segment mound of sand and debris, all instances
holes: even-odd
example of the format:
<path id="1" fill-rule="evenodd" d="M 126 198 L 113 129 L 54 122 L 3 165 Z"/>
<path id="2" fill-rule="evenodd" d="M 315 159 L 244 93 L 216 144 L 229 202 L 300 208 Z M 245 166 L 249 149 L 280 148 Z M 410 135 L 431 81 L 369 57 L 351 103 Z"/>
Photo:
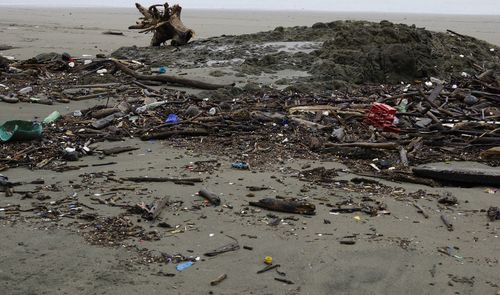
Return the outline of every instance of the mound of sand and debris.
<path id="1" fill-rule="evenodd" d="M 308 85 L 315 89 L 322 88 L 330 89 L 343 84 L 381 83 L 393 83 L 408 82 L 435 77 L 449 81 L 460 75 L 475 75 L 489 69 L 498 70 L 500 66 L 499 48 L 486 42 L 450 31 L 446 33 L 429 31 L 423 28 L 384 21 L 377 23 L 362 21 L 337 21 L 329 23 L 318 23 L 310 27 L 277 28 L 272 31 L 236 36 L 224 36 L 195 41 L 180 49 L 124 47 L 116 51 L 113 56 L 118 58 L 135 59 L 175 68 L 188 68 L 218 67 L 235 71 L 238 76 L 255 76 L 265 73 L 274 73 L 287 70 L 304 71 L 306 75 L 281 83 Z"/>

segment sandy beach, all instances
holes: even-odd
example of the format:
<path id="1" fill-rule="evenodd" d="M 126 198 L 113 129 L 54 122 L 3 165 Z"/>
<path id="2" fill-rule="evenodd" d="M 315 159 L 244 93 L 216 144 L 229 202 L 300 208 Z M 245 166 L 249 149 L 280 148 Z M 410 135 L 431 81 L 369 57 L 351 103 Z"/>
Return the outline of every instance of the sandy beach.
<path id="1" fill-rule="evenodd" d="M 42 52 L 67 52 L 78 59 L 84 55 L 109 54 L 129 60 L 136 58 L 144 63 L 140 69 L 150 74 L 157 63 L 168 67 L 168 74 L 210 83 L 234 84 L 236 90 L 210 92 L 167 84 L 152 85 L 134 84 L 138 80 L 111 71 L 97 75 L 96 68 L 76 73 L 71 69 L 56 72 L 45 71 L 24 81 L 15 74 L 2 76 L 0 71 L 0 94 L 6 95 L 32 85 L 33 95 L 45 95 L 55 102 L 49 105 L 20 102 L 13 105 L 0 101 L 0 123 L 8 120 L 41 120 L 56 109 L 65 117 L 64 124 L 48 127 L 47 137 L 8 155 L 10 143 L 1 143 L 0 174 L 23 184 L 15 186 L 13 197 L 0 190 L 0 294 L 497 294 L 500 289 L 500 221 L 489 221 L 486 216 L 487 208 L 500 205 L 499 193 L 494 186 L 459 186 L 447 184 L 432 186 L 366 176 L 362 172 L 374 172 L 370 162 L 379 165 L 385 158 L 371 157 L 371 152 L 356 160 L 351 154 L 338 156 L 309 149 L 308 137 L 322 133 L 330 141 L 334 137 L 334 129 L 312 128 L 306 132 L 290 123 L 271 121 L 241 136 L 237 130 L 253 127 L 254 121 L 239 123 L 238 128 L 228 132 L 223 128 L 237 120 L 233 117 L 213 128 L 211 118 L 233 115 L 244 117 L 259 111 L 287 109 L 301 103 L 330 104 L 330 100 L 341 99 L 338 105 L 353 104 L 337 113 L 323 112 L 307 118 L 321 117 L 315 127 L 344 115 L 343 119 L 352 120 L 365 114 L 358 111 L 368 107 L 368 97 L 390 98 L 383 96 L 383 85 L 372 92 L 353 91 L 352 99 L 346 93 L 352 89 L 342 84 L 340 89 L 332 89 L 330 80 L 318 86 L 318 93 L 298 94 L 288 87 L 294 83 L 312 84 L 315 68 L 304 68 L 319 64 L 308 55 L 324 46 L 320 35 L 317 40 L 271 42 L 261 35 L 262 41 L 251 35 L 250 40 L 223 37 L 203 41 L 204 38 L 274 30 L 277 27 L 310 26 L 319 22 L 352 19 L 380 22 L 382 19 L 443 32 L 448 29 L 492 43 L 474 52 L 494 59 L 500 46 L 500 16 L 414 15 L 412 14 L 185 10 L 183 19 L 196 33 L 195 42 L 179 49 L 170 47 L 155 49 L 135 48 L 149 45 L 150 36 L 126 29 L 139 17 L 135 9 L 111 8 L 68 8 L 66 9 L 0 7 L 0 45 L 13 46 L 0 54 L 24 60 Z M 152 122 L 163 127 L 165 116 L 180 106 L 194 105 L 208 118 L 194 127 L 210 126 L 211 136 L 141 140 L 133 133 L 148 128 L 138 125 Z M 93 131 L 90 136 L 74 139 L 96 121 L 90 113 L 109 106 L 117 106 L 133 98 L 139 106 L 155 99 L 168 101 L 160 118 L 155 114 L 128 113 L 105 129 Z M 69 141 L 81 146 L 88 140 L 93 152 L 73 163 L 53 156 L 40 169 L 24 163 L 39 147 L 55 146 L 62 151 Z M 315 205 L 315 216 L 277 212 L 248 205 L 262 198 L 299 198 Z M 461 146 L 434 146 L 426 156 L 408 156 L 412 162 L 440 159 L 451 167 L 487 167 L 486 163 L 460 161 L 460 156 L 448 156 Z M 154 221 L 149 221 L 134 210 L 168 196 L 168 204 Z M 201 178 L 201 182 L 130 182 L 127 177 Z M 363 207 L 365 203 L 377 204 L 377 212 L 370 214 L 366 209 L 341 213 L 331 211 L 340 206 Z M 204 187 L 221 198 L 221 206 L 212 206 L 196 193 Z M 238 240 L 238 248 L 215 256 L 204 255 L 210 251 Z M 81 84 L 85 95 L 95 90 L 108 94 L 93 99 L 77 100 Z M 233 169 L 232 164 L 242 159 L 257 164 L 248 170 Z M 103 150 L 115 147 L 132 147 L 128 152 L 107 156 Z M 266 267 L 264 260 L 267 255 L 280 267 L 262 273 L 256 273 Z M 179 261 L 164 258 L 179 257 L 194 264 L 180 272 Z M 76 91 L 64 103 L 54 98 L 68 90 Z M 304 177 L 305 171 L 327 171 L 313 180 Z M 259 57 L 278 55 L 278 62 L 260 63 Z M 437 201 L 451 195 L 457 199 L 451 205 Z M 26 153 L 18 168 L 6 166 Z M 105 31 L 123 32 L 123 37 L 102 34 Z M 221 275 L 228 277 L 217 285 L 210 283 Z M 393 89 L 418 94 L 416 89 L 404 90 L 398 84 Z M 443 223 L 443 215 L 452 223 L 453 231 Z M 123 223 L 109 230 L 109 220 Z M 435 135 L 435 130 L 426 130 L 422 137 Z M 445 95 L 451 96 L 452 85 L 446 85 Z M 400 163 L 389 157 L 390 164 L 400 168 Z M 418 88 L 426 93 L 432 92 L 433 88 Z M 383 135 L 395 141 L 399 135 Z M 93 136 L 104 136 L 107 140 L 94 140 Z M 424 215 L 413 204 L 418 203 L 424 210 Z M 182 121 L 193 122 L 200 114 Z M 256 62 L 245 68 L 244 60 Z M 74 116 L 75 111 L 84 111 L 84 115 Z M 261 44 L 253 47 L 252 37 Z M 30 182 L 42 178 L 43 184 Z M 217 115 L 207 115 L 213 108 Z"/>
<path id="2" fill-rule="evenodd" d="M 160 242 L 132 241 L 132 245 L 172 254 L 179 253 L 202 257 L 202 261 L 183 272 L 177 272 L 172 264 L 137 265 L 137 254 L 130 249 L 111 249 L 88 245 L 77 232 L 66 228 L 74 221 L 70 219 L 55 223 L 2 225 L 0 286 L 9 294 L 56 294 L 164 294 L 207 294 L 211 291 L 217 294 L 355 294 L 363 293 L 383 294 L 431 294 L 495 294 L 499 267 L 497 261 L 498 246 L 497 227 L 486 228 L 483 214 L 469 213 L 454 216 L 453 220 L 456 230 L 450 233 L 441 225 L 438 209 L 433 201 L 421 202 L 431 213 L 430 219 L 424 219 L 411 204 L 395 200 L 391 194 L 382 199 L 392 211 L 390 216 L 369 217 L 364 215 L 357 222 L 352 214 L 330 215 L 324 206 L 314 218 L 298 217 L 298 221 L 288 220 L 276 227 L 265 225 L 264 212 L 239 215 L 236 209 L 244 210 L 247 201 L 271 195 L 294 195 L 305 187 L 309 188 L 308 195 L 319 200 L 333 201 L 341 197 L 355 195 L 341 189 L 326 189 L 305 184 L 278 170 L 287 167 L 298 169 L 308 162 L 312 167 L 343 168 L 335 163 L 289 160 L 277 167 L 270 166 L 256 174 L 222 168 L 203 185 L 223 194 L 224 203 L 232 205 L 234 209 L 186 211 L 177 215 L 168 208 L 162 219 L 172 225 L 180 225 L 184 231 L 173 234 L 159 228 L 164 236 Z M 182 175 L 190 162 L 213 159 L 213 156 L 196 154 L 168 147 L 168 143 L 138 143 L 139 151 L 113 158 L 118 164 L 111 169 L 120 177 L 142 175 Z M 94 188 L 82 190 L 72 188 L 82 180 L 78 175 L 109 171 L 109 169 L 84 168 L 78 171 L 45 175 L 46 185 L 57 184 L 62 190 L 51 195 L 53 201 L 75 193 L 83 196 L 109 192 L 113 185 L 97 182 Z M 199 202 L 195 188 L 169 184 L 138 186 L 136 191 L 147 191 L 143 196 L 125 192 L 119 194 L 124 201 L 137 202 L 149 202 L 152 196 L 170 195 L 173 201 L 183 201 L 186 205 Z M 431 189 L 418 185 L 404 186 L 409 192 L 423 189 L 430 193 L 451 193 L 461 201 L 460 212 L 472 211 L 494 203 L 498 204 L 497 196 L 484 193 L 482 188 L 465 189 L 451 188 Z M 273 280 L 279 274 L 273 273 L 255 274 L 266 265 L 261 262 L 265 256 L 272 256 L 295 285 L 285 285 Z M 231 241 L 226 235 L 237 238 L 242 246 L 253 247 L 251 251 L 243 249 L 211 258 L 204 258 L 201 254 Z M 12 179 L 28 180 L 40 177 L 39 171 L 27 172 L 25 168 L 5 172 Z M 257 192 L 254 198 L 243 197 L 248 194 L 246 186 L 272 186 L 272 191 Z M 454 246 L 460 258 L 451 257 L 436 251 L 441 247 Z M 353 246 L 338 244 L 343 236 L 358 235 L 359 241 Z M 228 273 L 228 279 L 219 286 L 210 288 L 209 282 L 224 273 Z M 116 208 L 101 206 L 107 216 L 113 216 L 122 210 Z M 156 275 L 160 272 L 177 274 L 172 278 Z M 217 158 L 226 167 L 230 162 L 230 158 Z M 346 174 L 337 180 L 347 180 L 354 176 Z M 91 159 L 78 164 L 99 163 Z M 28 199 L 21 203 L 23 207 L 30 207 Z M 277 214 L 283 219 L 291 216 L 286 214 Z M 398 184 L 382 182 L 398 188 Z M 332 224 L 324 224 L 325 218 Z"/>

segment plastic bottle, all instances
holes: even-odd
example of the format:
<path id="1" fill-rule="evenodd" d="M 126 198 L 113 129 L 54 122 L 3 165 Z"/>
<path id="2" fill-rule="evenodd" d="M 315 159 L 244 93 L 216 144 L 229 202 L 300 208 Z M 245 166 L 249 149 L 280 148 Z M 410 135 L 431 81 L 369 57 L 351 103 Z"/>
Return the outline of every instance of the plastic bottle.
<path id="1" fill-rule="evenodd" d="M 46 117 L 43 121 L 44 124 L 49 124 L 54 122 L 58 120 L 61 116 L 61 114 L 57 111 L 53 111 L 51 114 Z"/>
<path id="2" fill-rule="evenodd" d="M 161 102 L 156 102 L 145 105 L 141 107 L 137 108 L 135 112 L 138 114 L 143 113 L 148 110 L 151 110 L 167 103 L 167 101 L 159 101 Z"/>
<path id="3" fill-rule="evenodd" d="M 188 268 L 194 264 L 192 261 L 187 261 L 182 263 L 181 263 L 176 266 L 176 268 L 178 271 L 182 271 Z"/>
<path id="4" fill-rule="evenodd" d="M 407 112 L 408 100 L 406 99 L 402 99 L 400 103 L 397 108 L 400 113 L 405 113 Z"/>
<path id="5" fill-rule="evenodd" d="M 26 87 L 25 87 L 19 90 L 18 93 L 22 95 L 25 95 L 33 91 L 33 88 L 30 86 Z"/>
<path id="6" fill-rule="evenodd" d="M 244 162 L 236 162 L 232 164 L 232 168 L 243 170 L 249 170 L 249 166 L 248 163 Z"/>

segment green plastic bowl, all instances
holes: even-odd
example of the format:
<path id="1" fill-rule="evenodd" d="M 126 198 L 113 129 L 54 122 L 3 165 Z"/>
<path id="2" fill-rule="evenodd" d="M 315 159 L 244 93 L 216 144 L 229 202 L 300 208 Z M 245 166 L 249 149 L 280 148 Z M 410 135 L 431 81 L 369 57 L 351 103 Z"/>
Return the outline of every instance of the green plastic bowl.
<path id="1" fill-rule="evenodd" d="M 41 138 L 43 131 L 43 127 L 41 123 L 37 122 L 18 120 L 6 121 L 3 125 L 0 125 L 0 141 L 4 142 L 11 141 L 27 141 Z"/>

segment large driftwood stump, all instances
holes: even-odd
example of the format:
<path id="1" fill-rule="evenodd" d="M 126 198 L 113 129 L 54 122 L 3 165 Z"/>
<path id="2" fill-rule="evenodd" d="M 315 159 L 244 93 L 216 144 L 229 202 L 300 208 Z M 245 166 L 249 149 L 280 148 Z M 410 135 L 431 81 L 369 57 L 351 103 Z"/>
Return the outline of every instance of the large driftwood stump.
<path id="1" fill-rule="evenodd" d="M 141 29 L 140 33 L 145 33 L 154 32 L 151 42 L 151 46 L 159 46 L 168 40 L 172 40 L 170 45 L 177 46 L 186 44 L 194 35 L 194 31 L 186 27 L 181 20 L 181 16 L 182 6 L 176 5 L 170 7 L 167 1 L 164 5 L 159 4 L 151 6 L 147 9 L 137 2 L 136 7 L 143 16 L 139 20 L 135 25 L 129 27 L 129 29 Z M 163 6 L 163 10 L 157 8 L 162 6 Z"/>

